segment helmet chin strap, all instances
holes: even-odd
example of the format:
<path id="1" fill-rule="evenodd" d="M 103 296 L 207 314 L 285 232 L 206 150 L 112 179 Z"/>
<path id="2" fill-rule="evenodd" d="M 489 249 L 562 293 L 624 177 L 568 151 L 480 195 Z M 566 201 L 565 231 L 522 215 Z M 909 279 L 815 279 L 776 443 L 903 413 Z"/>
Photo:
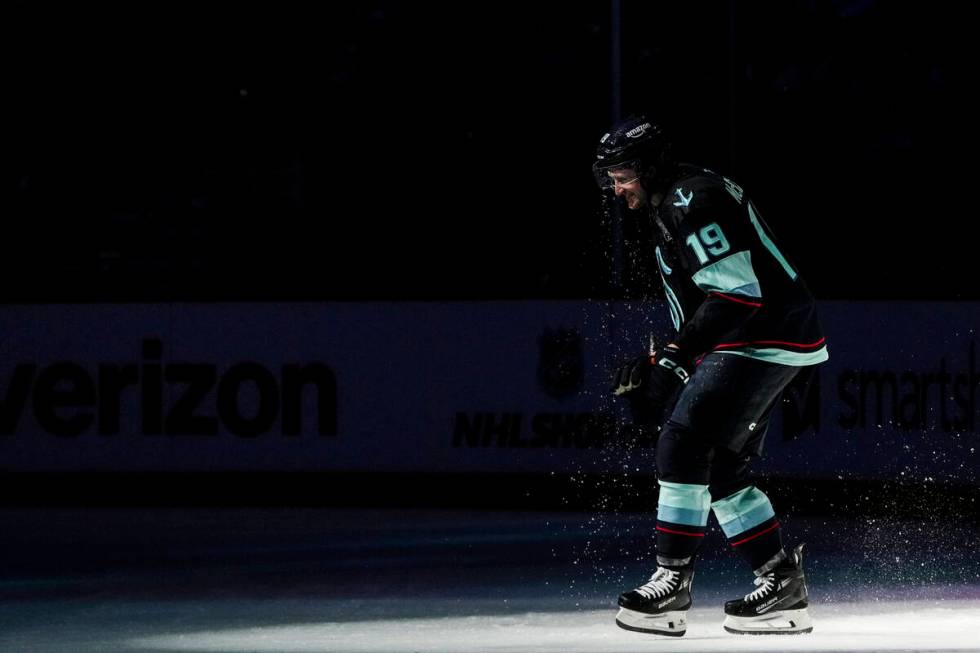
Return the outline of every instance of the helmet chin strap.
<path id="1" fill-rule="evenodd" d="M 652 209 L 651 212 L 652 220 L 660 232 L 661 240 L 665 245 L 674 241 L 672 236 L 663 223 L 656 209 Z"/>

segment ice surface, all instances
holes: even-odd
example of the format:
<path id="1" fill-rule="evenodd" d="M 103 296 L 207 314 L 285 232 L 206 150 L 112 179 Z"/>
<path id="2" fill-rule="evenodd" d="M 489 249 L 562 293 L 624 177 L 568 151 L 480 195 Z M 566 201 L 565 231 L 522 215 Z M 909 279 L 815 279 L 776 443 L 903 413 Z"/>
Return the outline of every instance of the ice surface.
<path id="1" fill-rule="evenodd" d="M 675 639 L 623 631 L 614 625 L 615 595 L 644 581 L 650 572 L 652 514 L 614 515 L 609 514 L 380 510 L 66 510 L 3 510 L 4 536 L 0 542 L 0 652 L 112 653 L 118 651 L 324 652 L 613 651 L 980 651 L 980 568 L 976 525 L 966 520 L 932 521 L 879 517 L 854 519 L 784 516 L 789 543 L 808 541 L 806 565 L 815 629 L 812 634 L 791 636 L 736 636 L 722 630 L 722 603 L 752 590 L 751 573 L 728 549 L 716 526 L 708 532 L 694 585 L 695 605 L 686 637 Z"/>
<path id="2" fill-rule="evenodd" d="M 693 651 L 714 652 L 787 651 L 979 651 L 980 601 L 951 601 L 939 606 L 931 602 L 875 604 L 871 605 L 848 603 L 821 606 L 815 610 L 815 632 L 792 636 L 739 636 L 726 633 L 721 626 L 723 619 L 718 608 L 700 608 L 691 610 L 688 633 L 682 638 L 659 637 L 622 631 L 613 625 L 610 610 L 554 613 L 532 613 L 499 617 L 469 616 L 427 619 L 377 620 L 348 623 L 310 623 L 261 628 L 247 628 L 199 631 L 135 639 L 129 643 L 138 649 L 154 651 L 246 651 L 379 653 L 393 651 L 457 652 L 462 651 L 525 651 L 581 653 L 603 651 Z"/>

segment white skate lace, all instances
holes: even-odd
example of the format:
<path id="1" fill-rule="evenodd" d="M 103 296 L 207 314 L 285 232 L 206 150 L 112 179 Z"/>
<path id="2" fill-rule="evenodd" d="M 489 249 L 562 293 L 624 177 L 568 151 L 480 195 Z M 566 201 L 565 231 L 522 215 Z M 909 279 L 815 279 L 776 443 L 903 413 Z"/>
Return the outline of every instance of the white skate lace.
<path id="1" fill-rule="evenodd" d="M 775 585 L 775 574 L 768 574 L 755 579 L 754 584 L 759 588 L 744 597 L 745 602 L 750 602 L 759 599 L 772 590 Z"/>
<path id="2" fill-rule="evenodd" d="M 658 598 L 667 594 L 674 589 L 681 573 L 658 567 L 648 582 L 634 590 L 646 598 Z"/>

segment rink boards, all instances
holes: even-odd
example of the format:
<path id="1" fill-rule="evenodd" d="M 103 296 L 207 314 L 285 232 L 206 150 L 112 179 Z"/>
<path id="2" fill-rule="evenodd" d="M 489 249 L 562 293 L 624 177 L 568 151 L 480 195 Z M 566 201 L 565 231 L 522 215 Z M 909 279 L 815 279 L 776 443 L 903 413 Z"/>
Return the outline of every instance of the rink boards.
<path id="1" fill-rule="evenodd" d="M 608 394 L 609 372 L 617 361 L 646 349 L 651 332 L 661 338 L 669 332 L 666 307 L 652 303 L 552 302 L 406 303 L 166 304 L 6 306 L 0 313 L 5 336 L 0 347 L 0 465 L 2 471 L 358 471 L 529 474 L 652 473 L 651 441 L 635 439 L 619 404 Z M 831 357 L 812 384 L 787 392 L 767 437 L 766 454 L 757 469 L 777 476 L 974 483 L 980 475 L 977 394 L 980 389 L 976 344 L 980 303 L 825 302 L 819 306 Z"/>

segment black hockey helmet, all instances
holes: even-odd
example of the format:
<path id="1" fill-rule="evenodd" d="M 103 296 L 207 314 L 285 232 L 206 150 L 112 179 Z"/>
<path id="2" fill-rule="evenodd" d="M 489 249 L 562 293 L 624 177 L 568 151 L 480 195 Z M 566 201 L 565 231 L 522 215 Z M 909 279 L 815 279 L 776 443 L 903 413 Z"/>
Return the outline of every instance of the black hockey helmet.
<path id="1" fill-rule="evenodd" d="M 662 126 L 643 115 L 630 117 L 617 124 L 600 139 L 593 170 L 597 182 L 602 189 L 612 188 L 613 182 L 606 172 L 621 168 L 629 168 L 634 170 L 640 178 L 645 188 L 649 190 L 666 181 L 665 177 L 672 166 L 670 154 L 670 143 Z"/>

